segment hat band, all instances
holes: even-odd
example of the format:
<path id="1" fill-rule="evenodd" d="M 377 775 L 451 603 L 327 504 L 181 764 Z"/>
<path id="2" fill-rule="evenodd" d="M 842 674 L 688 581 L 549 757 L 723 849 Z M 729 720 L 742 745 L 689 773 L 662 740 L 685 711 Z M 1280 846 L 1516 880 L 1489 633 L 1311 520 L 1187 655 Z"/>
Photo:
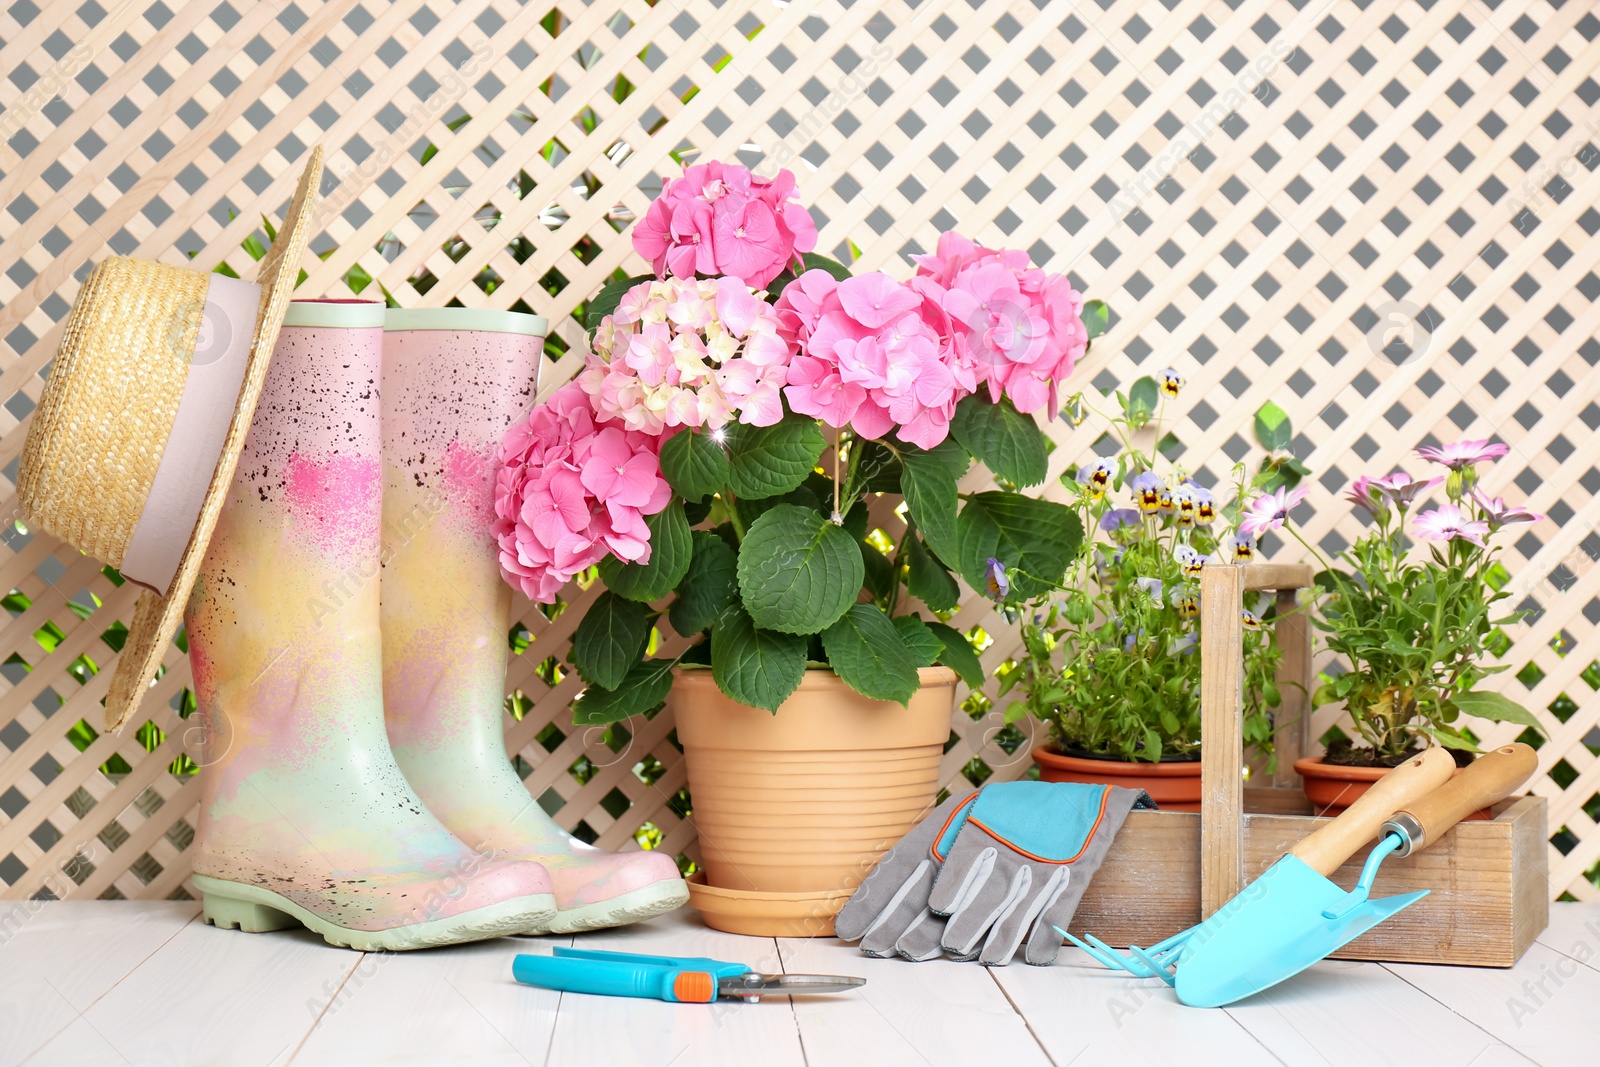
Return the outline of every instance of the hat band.
<path id="1" fill-rule="evenodd" d="M 144 506 L 124 554 L 122 576 L 166 596 L 195 527 L 237 408 L 258 318 L 261 286 L 214 273 L 210 278 L 198 334 L 175 419 Z"/>

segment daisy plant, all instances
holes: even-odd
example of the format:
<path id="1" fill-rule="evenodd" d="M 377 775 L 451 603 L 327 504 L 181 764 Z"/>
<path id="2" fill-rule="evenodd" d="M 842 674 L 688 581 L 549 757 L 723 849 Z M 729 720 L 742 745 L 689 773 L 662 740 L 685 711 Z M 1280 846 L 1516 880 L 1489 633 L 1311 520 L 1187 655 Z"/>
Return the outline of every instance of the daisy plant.
<path id="1" fill-rule="evenodd" d="M 1045 481 L 1048 449 L 1041 423 L 1060 411 L 1060 387 L 1108 321 L 1104 304 L 1085 301 L 1064 275 L 1044 272 L 1022 251 L 988 249 L 948 232 L 906 280 L 850 268 L 812 252 L 817 235 L 788 171 L 765 180 L 734 164 L 706 163 L 668 182 L 634 232 L 634 246 L 655 273 L 610 282 L 587 306 L 590 347 L 583 370 L 507 434 L 500 458 L 496 530 L 502 574 L 531 598 L 552 604 L 570 581 L 605 583 L 573 630 L 571 663 L 589 685 L 574 709 L 579 724 L 611 723 L 661 705 L 677 665 L 709 666 L 721 691 L 741 703 L 773 711 L 798 687 L 808 668 L 825 667 L 868 698 L 906 703 L 919 687 L 918 668 L 943 663 L 979 687 L 985 674 L 966 636 L 944 622 L 962 599 L 958 577 L 1012 611 L 1025 599 L 1058 587 L 1082 544 L 1077 510 L 1020 492 Z M 975 463 L 987 467 L 998 487 L 963 493 L 957 485 Z M 884 518 L 904 498 L 904 529 Z"/>
<path id="2" fill-rule="evenodd" d="M 1257 437 L 1268 453 L 1253 477 L 1242 464 L 1234 469 L 1231 506 L 1224 507 L 1213 490 L 1163 454 L 1173 443 L 1160 432 L 1166 402 L 1178 397 L 1185 383 L 1175 370 L 1140 379 L 1116 395 L 1122 413 L 1105 420 L 1117 450 L 1079 468 L 1070 488 L 1089 538 L 1087 550 L 1069 573 L 1066 591 L 1039 599 L 1022 630 L 1026 652 L 1000 687 L 1020 694 L 1004 713 L 1008 723 L 1030 713 L 1047 725 L 1053 746 L 1064 753 L 1136 761 L 1179 760 L 1197 757 L 1200 745 L 1200 574 L 1213 561 L 1247 562 L 1256 556 L 1256 538 L 1239 515 L 1238 499 L 1271 486 L 1276 494 L 1302 492 L 1287 487 L 1309 471 L 1285 451 L 1292 436 L 1287 415 L 1271 404 L 1257 420 Z M 1270 758 L 1274 710 L 1282 703 L 1276 675 L 1281 656 L 1272 625 L 1276 608 L 1270 595 L 1262 595 L 1241 614 L 1245 665 L 1245 740 Z M 1082 395 L 1069 400 L 1068 411 L 1094 414 Z"/>
<path id="3" fill-rule="evenodd" d="M 1543 517 L 1488 496 L 1479 486 L 1478 466 L 1499 460 L 1509 449 L 1503 444 L 1480 440 L 1417 448 L 1416 455 L 1444 469 L 1444 473 L 1420 478 L 1404 471 L 1359 477 L 1344 496 L 1370 520 L 1370 530 L 1316 576 L 1320 599 L 1315 621 L 1336 661 L 1313 696 L 1317 705 L 1344 702 L 1357 737 L 1333 736 L 1325 760 L 1346 765 L 1395 766 L 1422 748 L 1437 744 L 1456 750 L 1477 751 L 1476 743 L 1459 722 L 1463 715 L 1541 728 L 1529 710 L 1499 693 L 1478 688 L 1484 679 L 1507 668 L 1491 662 L 1498 629 L 1523 615 L 1497 606 L 1511 595 L 1502 588 L 1504 573 L 1496 561 L 1499 536 L 1514 527 L 1539 521 Z M 1262 499 L 1247 507 L 1262 531 L 1282 528 L 1298 537 L 1279 502 Z M 1444 501 L 1426 499 L 1442 487 Z"/>

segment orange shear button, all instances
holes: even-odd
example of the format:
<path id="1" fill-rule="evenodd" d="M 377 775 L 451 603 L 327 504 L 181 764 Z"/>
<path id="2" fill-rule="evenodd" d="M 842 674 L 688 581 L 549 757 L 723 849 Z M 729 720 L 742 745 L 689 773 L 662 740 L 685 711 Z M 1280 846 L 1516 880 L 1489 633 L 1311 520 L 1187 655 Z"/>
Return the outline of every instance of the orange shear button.
<path id="1" fill-rule="evenodd" d="M 704 972 L 685 971 L 679 973 L 674 980 L 673 991 L 677 1001 L 689 1003 L 708 1003 L 716 999 L 716 984 L 711 974 Z"/>

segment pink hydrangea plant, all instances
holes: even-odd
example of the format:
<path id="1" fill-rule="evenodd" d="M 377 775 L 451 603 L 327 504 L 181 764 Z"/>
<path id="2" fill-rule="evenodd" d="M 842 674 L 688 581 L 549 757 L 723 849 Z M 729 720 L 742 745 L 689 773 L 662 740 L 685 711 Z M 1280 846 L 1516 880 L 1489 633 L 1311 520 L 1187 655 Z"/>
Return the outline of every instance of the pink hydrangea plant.
<path id="1" fill-rule="evenodd" d="M 643 518 L 661 511 L 671 501 L 671 490 L 658 465 L 658 438 L 619 426 L 597 426 L 588 396 L 577 383 L 568 383 L 506 432 L 497 459 L 494 530 L 503 577 L 538 603 L 553 603 L 564 585 L 609 554 L 634 562 L 648 562 L 651 550 L 649 529 Z"/>
<path id="2" fill-rule="evenodd" d="M 786 168 L 770 179 L 756 177 L 744 166 L 713 161 L 688 167 L 682 176 L 668 181 L 633 231 L 634 248 L 651 263 L 658 278 L 730 275 L 760 290 L 792 264 L 798 268 L 801 253 L 811 251 L 816 245 L 816 228 L 807 210 L 795 201 L 795 177 Z"/>
<path id="3" fill-rule="evenodd" d="M 1044 410 L 1053 417 L 1059 409 L 1059 386 L 1086 351 L 1089 338 L 1082 317 L 1084 300 L 1063 274 L 1049 274 L 1032 264 L 1026 251 L 993 249 L 980 246 L 953 231 L 941 235 L 934 254 L 914 256 L 918 278 L 928 280 L 951 324 L 951 340 L 960 363 L 973 365 L 994 402 L 1006 395 L 1020 412 Z"/>
<path id="4" fill-rule="evenodd" d="M 839 281 L 824 270 L 809 270 L 784 289 L 777 303 L 781 335 L 798 350 L 789 363 L 785 394 L 793 411 L 818 418 L 835 429 L 847 426 L 862 437 L 879 438 L 898 427 L 901 440 L 929 449 L 946 439 L 957 402 L 978 388 L 972 367 L 962 364 L 941 331 L 949 326 L 940 306 L 919 291 L 877 271 Z"/>
<path id="5" fill-rule="evenodd" d="M 719 428 L 736 418 L 749 425 L 770 426 L 784 415 L 779 391 L 785 383 L 791 347 L 779 334 L 779 314 L 738 278 L 726 275 L 713 279 L 668 279 L 640 283 L 624 294 L 614 313 L 604 319 L 595 334 L 592 350 L 577 381 L 591 398 L 598 422 L 619 422 L 631 430 L 658 436 L 678 427 Z"/>

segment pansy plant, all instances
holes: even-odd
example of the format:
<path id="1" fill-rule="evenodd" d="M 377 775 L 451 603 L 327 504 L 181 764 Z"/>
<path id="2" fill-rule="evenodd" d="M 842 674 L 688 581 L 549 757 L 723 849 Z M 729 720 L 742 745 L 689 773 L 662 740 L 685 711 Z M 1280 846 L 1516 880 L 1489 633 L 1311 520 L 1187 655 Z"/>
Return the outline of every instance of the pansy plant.
<path id="1" fill-rule="evenodd" d="M 1105 420 L 1118 451 L 1082 465 L 1070 483 L 1089 541 L 1087 550 L 1069 574 L 1068 591 L 1040 598 L 1023 629 L 1025 653 L 1002 681 L 1002 692 L 1018 692 L 1005 714 L 1008 723 L 1030 713 L 1047 724 L 1054 746 L 1068 753 L 1143 761 L 1192 758 L 1200 749 L 1200 577 L 1207 564 L 1251 560 L 1256 539 L 1246 526 L 1256 512 L 1239 517 L 1238 497 L 1272 487 L 1273 508 L 1288 508 L 1301 490 L 1286 488 L 1308 470 L 1283 452 L 1291 438 L 1288 416 L 1271 404 L 1255 425 L 1266 454 L 1254 476 L 1236 466 L 1229 507 L 1208 487 L 1162 453 L 1171 444 L 1161 431 L 1166 402 L 1177 399 L 1186 383 L 1176 370 L 1164 370 L 1115 393 L 1121 412 Z M 1245 740 L 1270 756 L 1274 710 L 1282 703 L 1276 676 L 1281 655 L 1271 625 L 1275 610 L 1271 596 L 1261 596 L 1240 615 L 1245 653 Z M 1094 413 L 1091 400 L 1078 395 L 1068 400 L 1068 411 Z"/>

